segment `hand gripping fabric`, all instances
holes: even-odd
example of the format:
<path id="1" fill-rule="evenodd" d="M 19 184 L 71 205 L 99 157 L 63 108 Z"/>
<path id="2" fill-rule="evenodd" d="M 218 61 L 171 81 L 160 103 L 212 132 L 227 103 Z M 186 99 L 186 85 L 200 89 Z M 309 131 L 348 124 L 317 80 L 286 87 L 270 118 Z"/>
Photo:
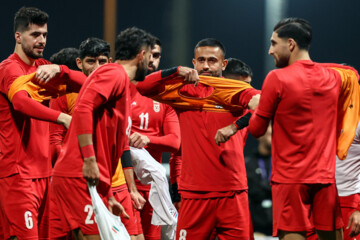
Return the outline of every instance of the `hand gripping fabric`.
<path id="1" fill-rule="evenodd" d="M 88 187 L 91 197 L 95 214 L 95 220 L 96 220 L 101 239 L 106 240 L 130 240 L 130 237 L 128 233 L 119 216 L 116 216 L 109 212 L 107 208 L 98 194 L 95 186 L 88 185 Z"/>
<path id="2" fill-rule="evenodd" d="M 184 80 L 184 77 L 176 77 L 170 80 L 166 81 L 164 91 L 154 96 L 150 97 L 155 100 L 169 105 L 173 107 L 186 109 L 210 111 L 215 112 L 226 112 L 242 110 L 243 107 L 232 103 L 232 98 L 237 94 L 247 89 L 252 88 L 249 84 L 238 80 L 235 80 L 222 78 L 206 76 L 199 76 L 200 79 L 199 82 L 214 89 L 212 93 L 208 96 L 204 98 L 197 98 L 186 96 L 181 94 L 180 91 L 183 86 L 187 84 Z"/>
<path id="3" fill-rule="evenodd" d="M 134 170 L 138 179 L 140 180 L 142 184 L 151 184 L 149 196 L 149 202 L 153 208 L 153 214 L 151 224 L 158 225 L 167 226 L 166 234 L 169 239 L 175 239 L 176 228 L 177 222 L 178 213 L 176 209 L 172 203 L 171 198 L 169 192 L 169 185 L 166 176 L 166 172 L 165 168 L 150 155 L 144 148 L 140 149 L 130 147 L 131 158 L 133 162 Z"/>

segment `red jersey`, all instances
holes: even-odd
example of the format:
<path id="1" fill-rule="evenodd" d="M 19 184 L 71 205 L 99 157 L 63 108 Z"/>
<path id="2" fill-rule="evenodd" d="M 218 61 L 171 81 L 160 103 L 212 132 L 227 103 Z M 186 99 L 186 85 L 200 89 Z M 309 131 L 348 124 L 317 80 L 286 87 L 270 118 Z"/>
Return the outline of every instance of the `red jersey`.
<path id="1" fill-rule="evenodd" d="M 219 146 L 216 144 L 214 138 L 218 129 L 222 128 L 232 123 L 239 117 L 245 113 L 248 103 L 253 96 L 260 93 L 259 91 L 251 88 L 242 91 L 238 96 L 238 99 L 232 99 L 232 102 L 244 107 L 245 110 L 236 113 L 210 112 L 196 110 L 176 109 L 179 118 L 181 134 L 182 160 L 182 165 L 179 190 L 183 190 L 182 197 L 186 196 L 186 192 L 190 191 L 193 192 L 218 192 L 235 191 L 247 189 L 247 183 L 243 152 L 244 139 L 240 131 L 231 137 L 229 141 Z M 137 83 L 137 87 L 143 94 L 150 93 L 152 96 L 157 91 L 162 92 L 163 88 L 164 79 L 161 79 L 161 72 L 156 72 L 147 77 L 144 82 Z M 196 88 L 192 85 L 186 85 L 181 90 L 181 94 L 188 96 L 199 98 L 204 98 L 212 93 L 212 88 L 199 84 Z"/>
<path id="2" fill-rule="evenodd" d="M 174 152 L 178 150 L 180 146 L 180 128 L 178 118 L 175 111 L 169 106 L 155 101 L 150 98 L 142 96 L 137 90 L 134 84 L 130 82 L 131 98 L 131 114 L 132 124 L 131 133 L 136 132 L 145 135 L 150 139 L 150 143 L 145 147 L 152 157 L 161 163 L 162 158 L 162 152 Z M 149 190 L 151 185 L 142 185 L 136 178 L 136 183 L 139 190 Z"/>
<path id="3" fill-rule="evenodd" d="M 128 136 L 131 126 L 130 111 L 129 78 L 123 67 L 119 64 L 111 63 L 102 66 L 95 70 L 87 79 L 82 87 L 76 102 L 72 121 L 64 141 L 60 155 L 54 167 L 53 175 L 65 177 L 83 177 L 82 172 L 83 160 L 78 143 L 77 136 L 83 134 L 93 134 L 93 141 L 96 158 L 100 173 L 100 180 L 106 184 L 107 189 L 103 189 L 106 195 L 111 183 L 111 179 L 115 171 L 123 151 L 128 149 Z"/>
<path id="4" fill-rule="evenodd" d="M 339 74 L 334 70 L 325 68 L 309 60 L 300 60 L 284 68 L 271 71 L 267 76 L 262 87 L 262 93 L 259 105 L 254 114 L 267 119 L 273 119 L 272 152 L 273 163 L 271 181 L 278 183 L 335 183 L 336 139 L 337 109 L 339 95 L 341 88 L 341 79 Z M 253 133 L 252 125 L 257 123 L 250 121 L 250 131 Z"/>
<path id="5" fill-rule="evenodd" d="M 63 125 L 52 123 L 50 123 L 50 160 L 51 158 L 53 165 L 60 153 L 61 147 L 61 145 L 65 137 L 67 130 Z M 50 100 L 50 108 L 67 114 L 72 115 L 75 104 L 78 94 L 79 93 L 69 93 L 58 98 Z"/>
<path id="6" fill-rule="evenodd" d="M 15 52 L 0 64 L 0 123 L 0 178 L 9 176 L 18 173 L 23 178 L 42 178 L 50 176 L 51 165 L 48 159 L 49 151 L 48 140 L 49 142 L 49 123 L 32 118 L 14 110 L 12 104 L 8 98 L 8 92 L 11 85 L 18 77 L 35 72 L 38 66 L 51 63 L 43 59 L 39 59 L 35 60 L 35 65 L 31 66 L 22 61 Z"/>

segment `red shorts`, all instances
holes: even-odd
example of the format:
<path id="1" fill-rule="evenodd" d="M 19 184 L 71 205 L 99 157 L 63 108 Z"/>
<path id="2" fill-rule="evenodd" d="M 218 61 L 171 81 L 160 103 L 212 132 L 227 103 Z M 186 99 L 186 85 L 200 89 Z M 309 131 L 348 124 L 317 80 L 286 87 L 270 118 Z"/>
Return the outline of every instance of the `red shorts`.
<path id="1" fill-rule="evenodd" d="M 349 196 L 343 197 L 339 197 L 340 199 L 340 206 L 342 214 L 344 224 L 347 226 L 350 216 L 356 211 L 360 211 L 360 194 L 354 194 Z M 351 225 L 349 229 L 344 228 L 343 239 L 346 240 L 354 240 L 358 239 L 358 235 L 354 237 L 350 237 L 349 234 L 351 229 Z"/>
<path id="2" fill-rule="evenodd" d="M 204 239 L 209 239 L 213 233 L 214 229 L 216 229 L 216 234 L 219 239 L 234 239 L 238 240 L 242 239 L 247 240 L 249 239 L 250 226 L 249 221 L 250 217 L 247 191 L 236 192 L 232 196 L 212 198 L 206 198 L 192 199 L 182 198 L 177 227 L 176 239 L 195 239 L 199 240 Z"/>
<path id="3" fill-rule="evenodd" d="M 336 186 L 335 184 L 284 184 L 272 183 L 273 209 L 273 236 L 277 236 L 279 230 L 294 232 L 311 231 L 315 226 L 315 229 L 325 231 L 333 231 L 342 227 L 343 225 Z M 309 218 L 312 214 L 313 221 Z"/>
<path id="4" fill-rule="evenodd" d="M 27 179 L 20 178 L 18 174 L 0 179 L 0 198 L 2 214 L 2 219 L 4 235 L 6 239 L 11 236 L 15 236 L 19 239 L 49 239 L 49 207 L 48 194 L 49 178 Z"/>
<path id="5" fill-rule="evenodd" d="M 129 193 L 127 188 L 122 190 L 118 191 L 117 192 L 116 187 L 113 191 L 115 199 L 123 206 L 126 212 L 130 217 L 130 219 L 122 218 L 121 219 L 121 220 L 125 226 L 130 236 L 131 235 L 135 235 L 142 234 L 142 231 L 141 226 L 139 229 L 138 226 L 137 221 L 135 213 L 136 210 L 134 209 L 132 200 Z"/>
<path id="6" fill-rule="evenodd" d="M 139 190 L 139 193 L 143 196 L 146 201 L 146 202 L 142 210 L 140 211 L 135 210 L 135 214 L 137 219 L 138 227 L 140 230 L 141 228 L 144 234 L 146 240 L 160 240 L 161 236 L 161 227 L 159 226 L 152 225 L 151 222 L 152 217 L 153 213 L 153 209 L 150 204 L 149 201 L 149 191 L 145 190 Z"/>
<path id="7" fill-rule="evenodd" d="M 69 240 L 73 239 L 72 232 L 70 231 L 65 231 L 63 228 L 63 224 L 61 220 L 59 211 L 54 194 L 50 191 L 50 239 L 55 239 L 59 240 L 60 239 Z M 50 181 L 50 185 L 52 185 L 52 178 Z"/>
<path id="8" fill-rule="evenodd" d="M 98 229 L 94 217 L 94 213 L 91 199 L 85 179 L 81 178 L 70 178 L 54 176 L 53 175 L 51 185 L 51 190 L 55 197 L 56 205 L 58 209 L 59 215 L 61 220 L 62 228 L 65 232 L 69 232 L 76 229 L 80 228 L 84 235 L 99 235 Z"/>

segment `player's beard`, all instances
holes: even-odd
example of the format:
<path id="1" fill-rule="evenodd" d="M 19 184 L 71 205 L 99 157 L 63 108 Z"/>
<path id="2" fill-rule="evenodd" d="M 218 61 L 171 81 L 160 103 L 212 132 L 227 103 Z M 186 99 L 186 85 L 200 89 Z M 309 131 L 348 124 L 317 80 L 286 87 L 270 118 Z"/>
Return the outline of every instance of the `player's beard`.
<path id="1" fill-rule="evenodd" d="M 139 63 L 135 74 L 134 80 L 138 81 L 142 81 L 144 80 L 146 75 L 148 75 L 150 71 L 147 69 L 148 63 L 144 61 L 141 63 Z"/>
<path id="2" fill-rule="evenodd" d="M 283 68 L 287 66 L 288 66 L 289 62 L 289 58 L 291 57 L 287 56 L 282 55 L 284 56 L 282 56 L 278 55 L 278 59 L 274 58 L 275 60 L 275 66 L 278 68 Z"/>
<path id="3" fill-rule="evenodd" d="M 31 48 L 31 47 L 24 44 L 22 44 L 22 49 L 26 55 L 30 58 L 35 59 L 42 58 L 43 56 L 43 51 L 41 52 L 37 52 L 36 53 L 35 48 Z M 42 45 L 41 45 L 42 47 L 44 46 Z"/>

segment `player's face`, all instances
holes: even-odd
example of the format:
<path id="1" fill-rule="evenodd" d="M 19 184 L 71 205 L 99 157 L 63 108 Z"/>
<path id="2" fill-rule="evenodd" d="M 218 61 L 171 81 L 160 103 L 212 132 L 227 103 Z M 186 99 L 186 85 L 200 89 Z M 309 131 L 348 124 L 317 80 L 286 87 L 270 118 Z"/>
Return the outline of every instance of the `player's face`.
<path id="1" fill-rule="evenodd" d="M 86 76 L 88 76 L 95 70 L 102 65 L 109 63 L 109 59 L 108 57 L 104 55 L 101 55 L 97 57 L 86 56 L 81 62 L 80 67 L 78 63 L 78 66 Z"/>
<path id="2" fill-rule="evenodd" d="M 22 50 L 29 58 L 36 59 L 43 57 L 43 52 L 46 44 L 47 36 L 47 24 L 45 24 L 41 26 L 34 24 L 29 24 L 29 29 L 23 32 L 16 32 L 16 39 L 17 43 L 21 43 Z"/>
<path id="3" fill-rule="evenodd" d="M 194 67 L 198 72 L 199 75 L 209 76 L 220 77 L 222 76 L 222 71 L 226 69 L 227 62 L 224 58 L 224 55 L 222 51 L 219 47 L 203 46 L 205 47 L 198 47 L 195 51 L 195 57 L 192 62 L 193 62 Z"/>
<path id="4" fill-rule="evenodd" d="M 271 39 L 271 44 L 269 50 L 269 55 L 272 55 L 275 61 L 275 66 L 279 68 L 282 68 L 288 66 L 291 52 L 290 52 L 288 43 L 287 39 L 281 38 L 279 38 L 277 33 L 273 32 Z"/>
<path id="5" fill-rule="evenodd" d="M 151 56 L 151 51 L 150 46 L 145 52 L 143 55 L 142 61 L 139 61 L 137 69 L 135 75 L 134 80 L 138 81 L 142 81 L 146 78 L 144 77 L 149 74 L 148 66 L 149 66 L 150 59 L 152 55 Z"/>
<path id="6" fill-rule="evenodd" d="M 149 61 L 148 70 L 151 72 L 153 72 L 157 70 L 159 66 L 160 62 L 161 54 L 161 47 L 159 45 L 155 45 L 153 49 L 151 51 L 151 56 Z"/>

